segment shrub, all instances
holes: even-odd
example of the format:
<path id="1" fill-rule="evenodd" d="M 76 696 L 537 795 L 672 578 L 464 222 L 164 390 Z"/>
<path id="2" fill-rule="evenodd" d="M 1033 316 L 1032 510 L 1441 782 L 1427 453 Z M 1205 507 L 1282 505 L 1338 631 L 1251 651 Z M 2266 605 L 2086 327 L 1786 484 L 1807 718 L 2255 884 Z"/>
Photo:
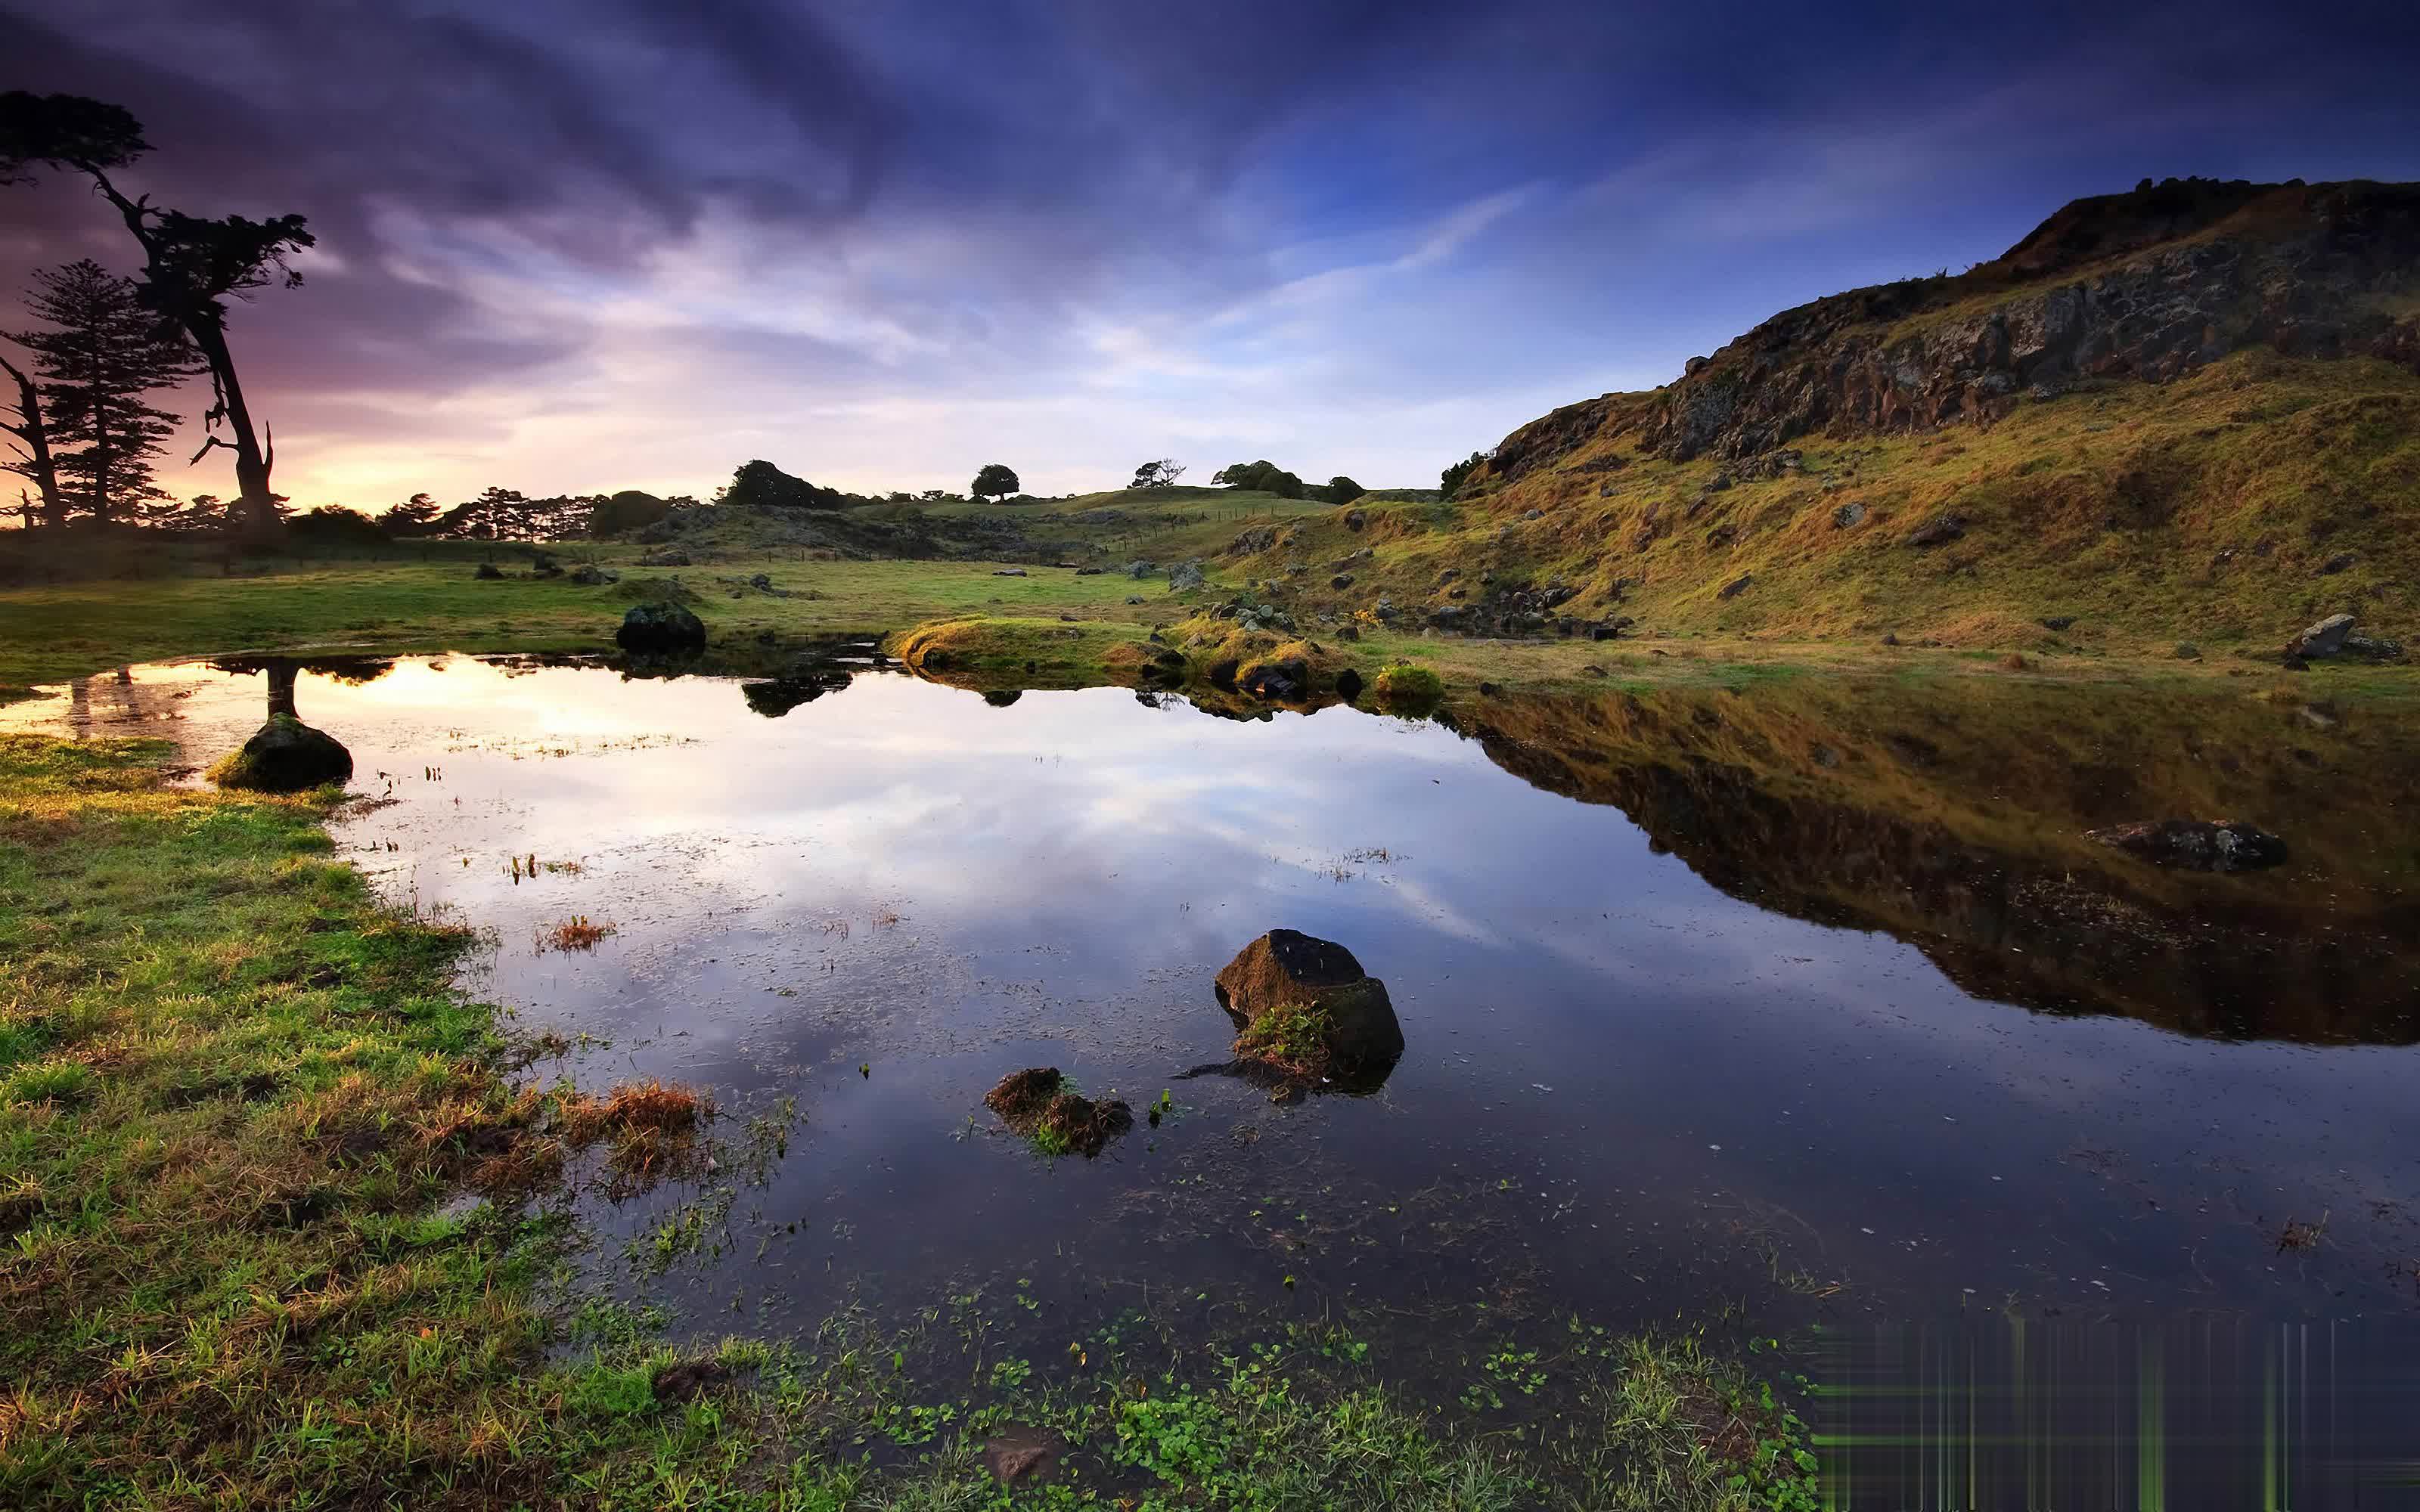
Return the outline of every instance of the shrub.
<path id="1" fill-rule="evenodd" d="M 1441 678 L 1432 669 L 1409 663 L 1399 663 L 1380 670 L 1372 687 L 1380 702 L 1388 705 L 1406 708 L 1432 706 L 1441 700 L 1444 690 Z"/>

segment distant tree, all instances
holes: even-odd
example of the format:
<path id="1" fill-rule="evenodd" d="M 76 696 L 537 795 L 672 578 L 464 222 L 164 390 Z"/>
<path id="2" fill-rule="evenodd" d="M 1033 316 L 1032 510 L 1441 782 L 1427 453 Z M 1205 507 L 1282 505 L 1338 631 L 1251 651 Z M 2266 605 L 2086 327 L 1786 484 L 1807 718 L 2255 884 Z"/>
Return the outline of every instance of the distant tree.
<path id="1" fill-rule="evenodd" d="M 1467 474 L 1491 458 L 1492 453 L 1475 452 L 1464 460 L 1450 465 L 1442 470 L 1440 476 L 1443 499 L 1452 501 Z"/>
<path id="2" fill-rule="evenodd" d="M 624 490 L 597 501 L 588 517 L 587 528 L 590 534 L 601 537 L 643 528 L 661 520 L 670 513 L 670 501 L 639 490 Z"/>
<path id="3" fill-rule="evenodd" d="M 927 503 L 941 503 L 964 501 L 963 497 L 940 488 L 929 488 L 917 497 L 920 501 Z"/>
<path id="4" fill-rule="evenodd" d="M 359 512 L 340 506 L 320 506 L 288 521 L 288 536 L 295 541 L 320 545 L 366 547 L 383 544 L 387 538 L 377 523 Z"/>
<path id="5" fill-rule="evenodd" d="M 204 370 L 181 334 L 142 305 L 136 284 L 85 259 L 39 273 L 25 303 L 41 327 L 8 335 L 30 352 L 45 388 L 52 458 L 66 502 L 103 524 L 134 512 L 132 506 L 166 497 L 153 483 L 151 463 L 178 424 L 177 415 L 149 404 L 147 395 L 197 376 Z"/>
<path id="6" fill-rule="evenodd" d="M 217 532 L 225 530 L 231 522 L 232 509 L 228 502 L 212 494 L 194 495 L 180 508 L 157 519 L 155 523 L 184 530 Z"/>
<path id="7" fill-rule="evenodd" d="M 784 471 L 768 461 L 755 458 L 736 469 L 733 480 L 717 494 L 716 502 L 741 507 L 795 509 L 831 509 L 843 507 L 848 501 L 836 490 L 820 487 Z"/>
<path id="8" fill-rule="evenodd" d="M 0 429 L 12 438 L 14 454 L 0 468 L 33 481 L 39 494 L 40 519 L 51 527 L 66 525 L 68 502 L 59 484 L 55 461 L 51 449 L 49 424 L 43 409 L 40 393 L 29 375 L 1 355 L 0 367 L 12 381 L 16 392 L 10 419 L 0 419 Z M 29 526 L 34 518 L 28 502 L 25 521 Z"/>
<path id="9" fill-rule="evenodd" d="M 1187 469 L 1171 458 L 1160 458 L 1139 466 L 1129 486 L 1133 488 L 1163 487 L 1172 486 Z"/>
<path id="10" fill-rule="evenodd" d="M 892 503 L 913 503 L 916 496 L 905 490 L 893 490 L 885 495 L 885 501 Z"/>
<path id="11" fill-rule="evenodd" d="M 1021 485 L 1016 473 L 1005 465 L 998 463 L 987 463 L 981 468 L 970 485 L 970 494 L 978 501 L 994 500 L 1020 492 Z"/>
<path id="12" fill-rule="evenodd" d="M 147 255 L 139 291 L 143 306 L 185 333 L 211 375 L 214 403 L 205 415 L 206 440 L 195 460 L 215 446 L 234 451 L 240 509 L 247 532 L 260 539 L 274 536 L 281 528 L 277 496 L 272 492 L 273 439 L 255 427 L 225 336 L 226 298 L 242 298 L 274 279 L 292 288 L 302 281 L 287 258 L 315 243 L 302 216 L 200 218 L 149 205 L 147 195 L 129 200 L 108 177 L 151 150 L 138 121 L 122 107 L 81 97 L 10 91 L 0 95 L 0 184 L 26 181 L 35 165 L 84 174 L 111 204 Z M 232 440 L 215 434 L 223 423 Z"/>
<path id="13" fill-rule="evenodd" d="M 401 538 L 429 534 L 441 514 L 441 508 L 427 492 L 417 492 L 406 501 L 392 506 L 379 516 L 376 522 L 381 531 L 393 537 Z"/>
<path id="14" fill-rule="evenodd" d="M 1331 478 L 1324 492 L 1328 502 L 1339 505 L 1348 504 L 1368 491 L 1348 476 L 1338 475 Z"/>
<path id="15" fill-rule="evenodd" d="M 1299 477 L 1264 459 L 1254 462 L 1232 464 L 1213 475 L 1212 483 L 1243 490 L 1267 492 L 1292 499 L 1304 498 L 1305 488 Z"/>

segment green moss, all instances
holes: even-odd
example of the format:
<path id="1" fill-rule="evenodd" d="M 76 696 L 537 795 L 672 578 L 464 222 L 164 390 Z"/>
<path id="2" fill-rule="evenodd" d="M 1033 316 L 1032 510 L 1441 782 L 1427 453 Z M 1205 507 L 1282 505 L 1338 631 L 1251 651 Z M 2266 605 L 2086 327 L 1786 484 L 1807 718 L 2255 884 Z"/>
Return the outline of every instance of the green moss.
<path id="1" fill-rule="evenodd" d="M 1381 668 L 1372 685 L 1372 690 L 1379 702 L 1389 708 L 1409 711 L 1434 707 L 1443 697 L 1444 682 L 1433 669 L 1416 664 L 1398 663 Z"/>

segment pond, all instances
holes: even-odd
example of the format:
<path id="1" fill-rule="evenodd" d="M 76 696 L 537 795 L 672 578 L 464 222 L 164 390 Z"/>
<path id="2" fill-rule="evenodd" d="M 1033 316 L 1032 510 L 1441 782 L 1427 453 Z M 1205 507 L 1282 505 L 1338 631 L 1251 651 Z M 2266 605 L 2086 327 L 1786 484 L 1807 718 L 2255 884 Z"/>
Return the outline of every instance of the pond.
<path id="1" fill-rule="evenodd" d="M 1621 1326 L 1739 1314 L 1776 1327 L 2014 1314 L 2142 1321 L 2412 1318 L 2420 1288 L 2420 853 L 2404 802 L 2420 785 L 2420 744 L 2394 715 L 2231 695 L 1943 679 L 1474 700 L 1434 720 L 1336 707 L 1250 717 L 1123 688 L 986 693 L 917 680 L 842 646 L 775 680 L 627 674 L 603 665 L 449 656 L 305 668 L 301 714 L 350 746 L 357 768 L 337 840 L 395 902 L 488 930 L 468 983 L 560 1046 L 535 1070 L 595 1087 L 653 1075 L 711 1089 L 729 1130 L 757 1119 L 757 1149 L 709 1177 L 588 1199 L 600 1271 L 699 1329 L 805 1329 L 844 1303 L 904 1312 L 971 1288 L 1029 1300 L 1057 1332 L 1133 1307 L 1196 1321 L 1349 1316 L 1444 1350 L 1465 1331 L 1581 1314 Z M 1280 926 L 1343 944 L 1389 989 L 1406 1050 L 1376 1088 L 1281 1101 L 1245 1077 L 1186 1073 L 1230 1058 L 1212 976 L 1248 942 Z M 199 764 L 259 722 L 258 670 L 181 663 L 93 679 L 0 721 L 175 736 Z M 1088 1094 L 1166 1107 L 1094 1157 L 1043 1158 L 985 1108 L 985 1089 L 1025 1066 L 1058 1066 Z M 2243 817 L 2287 839 L 2288 865 L 2242 876 L 2161 872 L 2088 841 L 2088 826 L 2180 814 Z M 549 932 L 577 918 L 611 932 L 587 949 L 553 948 Z"/>

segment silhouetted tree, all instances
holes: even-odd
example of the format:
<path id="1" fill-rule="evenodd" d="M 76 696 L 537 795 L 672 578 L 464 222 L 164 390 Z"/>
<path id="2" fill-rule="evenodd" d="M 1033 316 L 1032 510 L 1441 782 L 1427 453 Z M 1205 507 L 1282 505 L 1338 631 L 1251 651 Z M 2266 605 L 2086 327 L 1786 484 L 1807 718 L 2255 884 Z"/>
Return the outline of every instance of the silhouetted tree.
<path id="1" fill-rule="evenodd" d="M 377 525 L 388 535 L 398 538 L 427 534 L 430 532 L 441 514 L 441 508 L 427 492 L 416 492 L 406 501 L 392 506 L 377 517 Z"/>
<path id="2" fill-rule="evenodd" d="M 1337 475 L 1331 479 L 1324 492 L 1329 503 L 1341 505 L 1348 504 L 1368 491 L 1348 476 Z"/>
<path id="3" fill-rule="evenodd" d="M 241 516 L 248 534 L 271 538 L 280 527 L 277 497 L 271 488 L 274 439 L 256 432 L 226 341 L 225 301 L 278 280 L 292 288 L 302 281 L 286 258 L 315 242 L 302 215 L 288 214 L 259 222 L 245 217 L 198 218 L 123 195 L 108 176 L 151 150 L 138 121 L 122 107 L 81 97 L 10 91 L 0 95 L 0 183 L 23 182 L 37 165 L 85 175 L 117 212 L 147 255 L 139 291 L 144 307 L 185 333 L 211 375 L 214 403 L 204 418 L 209 436 L 194 460 L 215 446 L 234 451 Z M 223 423 L 230 437 L 215 434 Z"/>
<path id="4" fill-rule="evenodd" d="M 11 419 L 0 419 L 0 426 L 15 442 L 14 456 L 0 464 L 0 468 L 34 482 L 40 495 L 40 517 L 48 526 L 62 527 L 67 521 L 67 502 L 60 487 L 40 394 L 31 377 L 1 355 L 0 369 L 4 369 L 16 389 Z M 32 523 L 30 501 L 25 523 Z"/>
<path id="5" fill-rule="evenodd" d="M 205 371 L 181 334 L 142 305 L 136 285 L 86 259 L 38 273 L 27 309 L 47 327 L 8 334 L 34 354 L 38 375 L 44 380 L 53 460 L 66 501 L 104 525 L 135 506 L 168 497 L 152 481 L 152 464 L 179 418 L 147 402 L 147 394 L 180 383 Z"/>
<path id="6" fill-rule="evenodd" d="M 1187 469 L 1171 458 L 1161 458 L 1139 466 L 1129 486 L 1133 488 L 1159 487 L 1172 486 Z"/>
<path id="7" fill-rule="evenodd" d="M 1005 497 L 1020 491 L 1020 482 L 1015 471 L 1003 464 L 986 463 L 978 471 L 969 492 L 978 501 Z"/>

